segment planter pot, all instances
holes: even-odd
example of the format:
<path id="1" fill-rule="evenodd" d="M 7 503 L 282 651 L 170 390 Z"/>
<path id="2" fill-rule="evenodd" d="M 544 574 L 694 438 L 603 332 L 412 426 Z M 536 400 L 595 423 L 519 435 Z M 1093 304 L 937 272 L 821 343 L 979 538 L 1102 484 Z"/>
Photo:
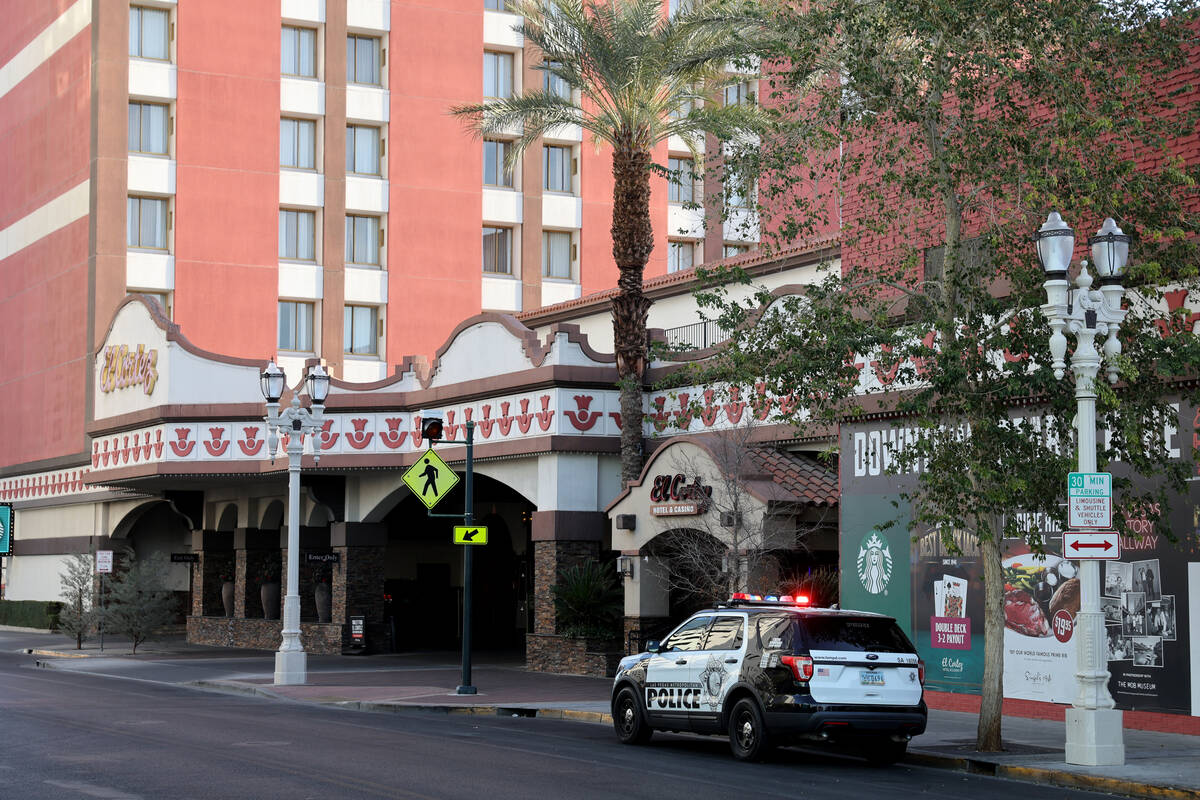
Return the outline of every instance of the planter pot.
<path id="1" fill-rule="evenodd" d="M 263 583 L 260 588 L 260 597 L 263 609 L 265 619 L 274 620 L 279 618 L 280 606 L 280 582 L 270 582 L 268 583 Z"/>
<path id="2" fill-rule="evenodd" d="M 325 583 L 317 583 L 314 587 L 314 597 L 318 620 L 321 623 L 327 623 L 331 621 L 331 588 L 329 584 Z"/>
<path id="3" fill-rule="evenodd" d="M 226 581 L 222 583 L 221 592 L 221 597 L 224 610 L 226 617 L 232 617 L 234 613 L 234 583 L 231 581 Z"/>

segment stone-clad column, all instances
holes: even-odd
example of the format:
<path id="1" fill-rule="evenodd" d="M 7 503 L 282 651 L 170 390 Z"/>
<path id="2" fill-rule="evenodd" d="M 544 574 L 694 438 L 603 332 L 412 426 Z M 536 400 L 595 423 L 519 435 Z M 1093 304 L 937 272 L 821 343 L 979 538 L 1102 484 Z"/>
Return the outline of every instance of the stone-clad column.
<path id="1" fill-rule="evenodd" d="M 364 616 L 368 646 L 377 650 L 383 648 L 388 636 L 384 614 L 385 557 L 387 542 L 387 527 L 380 523 L 336 522 L 331 524 L 330 541 L 333 551 L 339 555 L 339 563 L 332 566 L 332 622 L 343 626 L 343 647 L 350 644 L 349 620 L 351 616 Z"/>

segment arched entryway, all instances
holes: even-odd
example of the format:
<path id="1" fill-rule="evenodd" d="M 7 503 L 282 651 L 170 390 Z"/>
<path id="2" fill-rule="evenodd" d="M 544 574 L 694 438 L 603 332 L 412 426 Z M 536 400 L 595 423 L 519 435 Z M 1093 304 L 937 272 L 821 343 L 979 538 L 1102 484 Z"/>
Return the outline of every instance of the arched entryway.
<path id="1" fill-rule="evenodd" d="M 130 511 L 115 528 L 113 534 L 114 544 L 122 542 L 134 551 L 137 558 L 145 559 L 160 555 L 165 563 L 166 571 L 163 577 L 164 586 L 175 594 L 178 602 L 178 622 L 183 623 L 191 606 L 191 563 L 171 563 L 171 554 L 191 552 L 191 532 L 186 518 L 175 511 L 167 501 L 151 501 Z"/>
<path id="2" fill-rule="evenodd" d="M 383 523 L 388 531 L 384 560 L 386 611 L 389 625 L 394 627 L 395 648 L 399 651 L 448 650 L 460 647 L 464 591 L 463 546 L 452 542 L 452 527 L 462 522 L 450 518 L 429 516 L 426 509 L 406 487 L 383 500 L 367 519 Z M 473 550 L 473 647 L 480 650 L 520 652 L 524 646 L 524 635 L 532 627 L 532 549 L 530 544 L 533 503 L 500 481 L 478 473 L 474 477 L 474 522 L 488 528 L 488 543 Z M 438 514 L 461 512 L 466 498 L 462 481 L 435 507 Z"/>

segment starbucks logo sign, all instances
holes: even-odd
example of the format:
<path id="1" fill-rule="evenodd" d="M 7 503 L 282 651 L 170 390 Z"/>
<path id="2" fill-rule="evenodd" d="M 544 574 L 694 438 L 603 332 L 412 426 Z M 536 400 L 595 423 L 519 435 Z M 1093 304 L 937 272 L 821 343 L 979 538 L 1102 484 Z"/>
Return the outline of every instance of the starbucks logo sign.
<path id="1" fill-rule="evenodd" d="M 893 560 L 887 543 L 876 530 L 864 538 L 857 555 L 857 574 L 865 590 L 873 595 L 883 593 L 890 581 L 893 567 Z"/>

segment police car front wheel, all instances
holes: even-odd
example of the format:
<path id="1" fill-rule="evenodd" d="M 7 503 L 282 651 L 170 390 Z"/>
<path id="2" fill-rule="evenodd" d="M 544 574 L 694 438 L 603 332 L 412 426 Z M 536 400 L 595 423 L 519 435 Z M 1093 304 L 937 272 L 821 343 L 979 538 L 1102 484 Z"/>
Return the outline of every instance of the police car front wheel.
<path id="1" fill-rule="evenodd" d="M 743 698 L 734 705 L 729 717 L 729 736 L 731 751 L 736 759 L 750 761 L 762 759 L 771 750 L 771 744 L 761 714 L 756 703 L 751 698 Z"/>
<path id="2" fill-rule="evenodd" d="M 613 704 L 612 714 L 615 730 L 619 740 L 625 744 L 643 744 L 649 740 L 653 731 L 646 723 L 644 716 L 641 711 L 637 696 L 631 688 L 625 687 L 618 694 Z"/>

